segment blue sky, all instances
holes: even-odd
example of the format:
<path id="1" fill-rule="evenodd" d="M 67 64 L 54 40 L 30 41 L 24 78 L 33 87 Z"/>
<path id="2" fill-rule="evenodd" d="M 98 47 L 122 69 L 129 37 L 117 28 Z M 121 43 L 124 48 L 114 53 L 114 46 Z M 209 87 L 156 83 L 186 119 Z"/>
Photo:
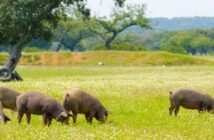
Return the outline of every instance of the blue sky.
<path id="1" fill-rule="evenodd" d="M 184 17 L 203 16 L 214 16 L 214 0 L 127 0 L 126 4 L 146 4 L 147 8 L 146 13 L 147 17 L 166 17 L 170 18 L 175 17 Z M 107 16 L 111 13 L 111 9 L 114 5 L 114 1 L 112 0 L 88 0 L 88 7 L 92 9 L 92 14 L 95 14 L 101 16 Z"/>

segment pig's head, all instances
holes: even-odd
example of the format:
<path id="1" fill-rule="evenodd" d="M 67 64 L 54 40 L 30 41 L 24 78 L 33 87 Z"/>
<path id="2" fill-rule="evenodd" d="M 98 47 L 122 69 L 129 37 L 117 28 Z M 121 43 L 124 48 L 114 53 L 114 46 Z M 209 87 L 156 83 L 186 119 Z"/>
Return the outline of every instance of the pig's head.
<path id="1" fill-rule="evenodd" d="M 95 114 L 96 121 L 97 120 L 101 122 L 105 123 L 108 117 L 109 111 L 107 109 L 103 108 L 101 110 Z"/>
<path id="2" fill-rule="evenodd" d="M 63 123 L 67 125 L 69 124 L 70 117 L 73 117 L 71 114 L 65 111 L 64 111 L 60 113 L 56 119 L 57 121 Z"/>
<path id="3" fill-rule="evenodd" d="M 214 103 L 206 106 L 206 110 L 211 113 L 214 113 Z"/>
<path id="4" fill-rule="evenodd" d="M 208 102 L 202 106 L 202 109 L 210 113 L 214 113 L 214 102 Z"/>

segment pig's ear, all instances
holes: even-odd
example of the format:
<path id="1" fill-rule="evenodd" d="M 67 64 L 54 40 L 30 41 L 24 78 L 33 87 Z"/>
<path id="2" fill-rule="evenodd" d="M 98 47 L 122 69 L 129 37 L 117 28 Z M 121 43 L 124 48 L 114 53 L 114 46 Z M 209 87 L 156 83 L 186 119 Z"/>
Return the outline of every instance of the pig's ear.
<path id="1" fill-rule="evenodd" d="M 109 110 L 105 109 L 105 115 L 112 114 Z"/>
<path id="2" fill-rule="evenodd" d="M 68 114 L 69 117 L 73 117 L 73 115 L 69 113 Z"/>
<path id="3" fill-rule="evenodd" d="M 59 116 L 60 119 L 62 117 L 67 118 L 68 117 L 68 113 L 64 112 L 61 112 Z"/>

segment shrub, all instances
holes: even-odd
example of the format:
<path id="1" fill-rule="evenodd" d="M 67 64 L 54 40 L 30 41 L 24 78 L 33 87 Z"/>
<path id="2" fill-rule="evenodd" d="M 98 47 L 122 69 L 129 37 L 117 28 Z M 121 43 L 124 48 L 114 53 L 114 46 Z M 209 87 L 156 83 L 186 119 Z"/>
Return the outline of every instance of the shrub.
<path id="1" fill-rule="evenodd" d="M 137 51 L 146 51 L 146 48 L 144 46 L 138 45 L 140 46 L 136 46 L 135 49 Z"/>
<path id="2" fill-rule="evenodd" d="M 25 52 L 40 52 L 42 50 L 36 47 L 27 47 L 22 51 Z"/>
<path id="3" fill-rule="evenodd" d="M 101 45 L 96 45 L 98 46 L 95 46 L 94 50 L 105 50 L 105 46 Z"/>
<path id="4" fill-rule="evenodd" d="M 129 51 L 127 50 L 132 51 L 134 50 L 134 46 L 130 45 L 132 44 L 120 43 L 122 44 L 112 44 L 112 50 L 126 50 Z"/>

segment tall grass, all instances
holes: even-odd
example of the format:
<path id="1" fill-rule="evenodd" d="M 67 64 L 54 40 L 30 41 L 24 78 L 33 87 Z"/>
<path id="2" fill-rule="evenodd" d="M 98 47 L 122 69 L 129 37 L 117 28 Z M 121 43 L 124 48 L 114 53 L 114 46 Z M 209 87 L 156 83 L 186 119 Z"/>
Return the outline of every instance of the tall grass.
<path id="1" fill-rule="evenodd" d="M 207 113 L 199 115 L 197 111 L 186 110 L 181 108 L 178 117 L 170 117 L 168 113 L 169 101 L 169 91 L 181 87 L 187 87 L 197 89 L 201 91 L 206 92 L 214 96 L 214 80 L 213 82 L 214 67 L 210 66 L 181 66 L 163 67 L 159 66 L 145 67 L 68 67 L 64 68 L 60 67 L 20 67 L 18 70 L 24 78 L 24 82 L 19 82 L 1 83 L 2 86 L 7 86 L 21 92 L 30 91 L 39 91 L 47 94 L 57 99 L 61 102 L 63 94 L 67 92 L 72 87 L 79 87 L 98 97 L 105 106 L 112 112 L 106 124 L 101 124 L 95 120 L 91 125 L 87 124 L 83 115 L 78 116 L 76 125 L 64 126 L 54 121 L 50 127 L 43 126 L 42 120 L 42 116 L 33 115 L 31 124 L 27 125 L 24 117 L 20 127 L 17 122 L 17 113 L 13 114 L 8 110 L 5 112 L 14 120 L 6 124 L 0 124 L 0 139 L 5 140 L 22 140 L 26 139 L 33 140 L 42 139 L 46 140 L 61 139 L 128 139 L 214 139 L 213 129 L 214 123 L 214 115 Z"/>

